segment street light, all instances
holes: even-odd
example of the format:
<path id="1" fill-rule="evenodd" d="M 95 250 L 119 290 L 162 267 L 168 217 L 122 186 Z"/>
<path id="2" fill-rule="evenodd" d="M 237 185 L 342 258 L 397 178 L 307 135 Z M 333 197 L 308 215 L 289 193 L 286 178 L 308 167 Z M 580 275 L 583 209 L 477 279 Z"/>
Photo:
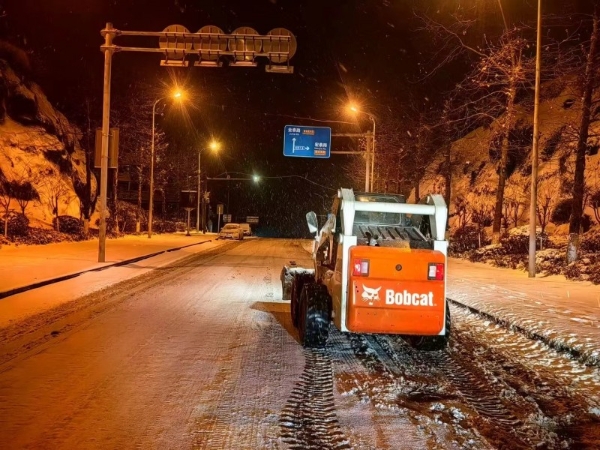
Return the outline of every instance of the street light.
<path id="1" fill-rule="evenodd" d="M 260 176 L 258 175 L 253 175 L 253 180 L 256 184 L 257 183 L 260 181 Z"/>
<path id="2" fill-rule="evenodd" d="M 372 122 L 373 126 L 372 135 L 372 153 L 371 155 L 367 148 L 366 169 L 367 173 L 366 186 L 366 192 L 372 192 L 374 187 L 374 172 L 375 150 L 376 129 L 376 125 L 375 118 L 372 114 L 365 111 L 359 108 L 356 104 L 351 103 L 347 105 L 348 111 L 354 114 L 361 113 L 367 115 Z M 371 160 L 370 163 L 370 181 L 368 176 L 369 170 L 369 156 Z"/>
<path id="3" fill-rule="evenodd" d="M 200 149 L 198 153 L 198 163 L 197 186 L 197 214 L 196 229 L 198 233 L 200 231 L 201 203 L 202 194 L 201 189 L 201 154 L 203 149 Z M 220 142 L 213 139 L 209 144 L 209 148 L 214 152 L 217 152 L 221 146 Z M 204 202 L 202 202 L 202 230 L 205 231 L 204 222 L 205 215 L 204 212 Z"/>
<path id="4" fill-rule="evenodd" d="M 159 102 L 166 99 L 168 97 L 161 97 L 154 102 L 152 112 L 152 126 L 151 149 L 150 178 L 149 206 L 148 223 L 148 238 L 152 237 L 153 209 L 154 185 L 154 172 L 155 150 L 155 121 L 156 107 Z M 177 100 L 183 100 L 183 93 L 179 90 L 177 90 L 172 93 L 171 97 Z"/>

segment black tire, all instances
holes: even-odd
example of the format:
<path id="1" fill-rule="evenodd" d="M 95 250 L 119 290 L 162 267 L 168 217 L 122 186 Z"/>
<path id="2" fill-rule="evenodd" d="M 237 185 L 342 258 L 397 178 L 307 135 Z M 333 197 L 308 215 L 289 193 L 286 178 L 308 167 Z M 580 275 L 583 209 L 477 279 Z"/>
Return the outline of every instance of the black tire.
<path id="1" fill-rule="evenodd" d="M 291 287 L 290 300 L 290 310 L 292 322 L 294 327 L 298 328 L 298 310 L 299 302 L 303 286 L 307 283 L 314 283 L 314 278 L 312 275 L 303 273 L 305 274 L 296 274 L 293 278 Z"/>
<path id="2" fill-rule="evenodd" d="M 300 341 L 305 348 L 321 348 L 325 346 L 328 337 L 330 322 L 330 297 L 325 286 L 313 283 L 304 285 L 300 298 L 299 306 L 298 325 Z"/>
<path id="3" fill-rule="evenodd" d="M 443 336 L 418 336 L 420 337 L 411 336 L 409 340 L 410 344 L 416 349 L 422 351 L 438 351 L 446 349 L 450 338 L 451 326 L 451 321 L 449 307 L 448 303 L 446 303 L 446 317 L 445 322 L 446 334 Z"/>

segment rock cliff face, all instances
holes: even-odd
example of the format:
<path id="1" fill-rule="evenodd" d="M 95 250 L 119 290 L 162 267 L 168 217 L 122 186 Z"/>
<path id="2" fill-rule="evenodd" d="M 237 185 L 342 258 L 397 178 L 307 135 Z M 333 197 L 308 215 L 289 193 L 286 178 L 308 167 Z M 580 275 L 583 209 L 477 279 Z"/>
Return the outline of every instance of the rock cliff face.
<path id="1" fill-rule="evenodd" d="M 32 198 L 25 212 L 31 221 L 32 226 L 51 226 L 57 198 L 59 214 L 80 218 L 80 198 L 85 198 L 86 173 L 85 154 L 79 143 L 82 134 L 76 127 L 70 124 L 63 114 L 53 108 L 39 86 L 14 70 L 0 53 L 0 184 L 17 192 L 21 191 Z M 21 211 L 16 198 L 10 202 L 12 210 Z M 92 174 L 91 185 L 92 196 L 96 191 L 96 180 Z"/>
<path id="2" fill-rule="evenodd" d="M 570 198 L 573 179 L 574 159 L 581 102 L 580 95 L 571 83 L 560 80 L 542 90 L 544 96 L 540 105 L 539 186 L 538 204 L 547 203 L 551 209 L 558 207 L 562 201 Z M 450 221 L 451 225 L 457 225 L 459 204 L 466 204 L 481 211 L 493 206 L 498 182 L 497 166 L 499 154 L 498 144 L 495 140 L 498 124 L 493 122 L 489 127 L 478 128 L 452 144 L 451 154 L 452 166 L 452 185 L 450 211 L 453 216 Z M 532 131 L 533 109 L 518 106 L 516 128 L 511 135 L 511 146 L 509 158 L 509 175 L 505 192 L 505 204 L 513 205 L 513 211 L 505 210 L 520 225 L 528 224 L 528 211 L 530 199 Z M 589 143 L 590 151 L 586 159 L 586 184 L 590 193 L 600 191 L 600 157 L 598 150 L 600 143 L 600 123 L 596 122 L 591 130 Z M 430 165 L 420 184 L 421 196 L 427 193 L 444 193 L 443 165 L 444 157 L 439 154 Z M 594 218 L 593 211 L 588 206 L 585 212 Z M 550 224 L 547 231 L 552 231 L 557 224 Z M 412 191 L 410 201 L 415 199 Z"/>

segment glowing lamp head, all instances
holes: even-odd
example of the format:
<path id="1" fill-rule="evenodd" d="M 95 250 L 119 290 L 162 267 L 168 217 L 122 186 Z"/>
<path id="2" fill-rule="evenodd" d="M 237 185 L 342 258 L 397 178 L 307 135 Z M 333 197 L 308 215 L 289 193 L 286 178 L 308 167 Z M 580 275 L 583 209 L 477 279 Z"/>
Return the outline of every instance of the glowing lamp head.
<path id="1" fill-rule="evenodd" d="M 351 103 L 347 105 L 347 111 L 350 113 L 356 114 L 356 113 L 360 112 L 360 110 L 356 104 L 352 103 Z"/>

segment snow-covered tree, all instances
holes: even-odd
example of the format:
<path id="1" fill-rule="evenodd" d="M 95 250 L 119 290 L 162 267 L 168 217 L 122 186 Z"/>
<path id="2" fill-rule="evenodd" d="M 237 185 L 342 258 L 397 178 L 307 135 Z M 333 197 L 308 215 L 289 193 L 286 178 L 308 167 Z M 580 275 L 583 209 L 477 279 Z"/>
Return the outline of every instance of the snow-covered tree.
<path id="1" fill-rule="evenodd" d="M 60 213 L 63 208 L 67 208 L 74 199 L 72 192 L 67 183 L 61 176 L 52 176 L 45 179 L 43 183 L 44 189 L 43 200 L 53 213 L 55 220 L 55 227 L 56 231 L 60 231 L 60 225 L 59 221 Z"/>
<path id="2" fill-rule="evenodd" d="M 9 182 L 3 181 L 5 182 L 0 183 L 0 207 L 2 211 L 3 215 L 4 223 L 4 236 L 8 238 L 8 225 L 11 203 L 14 197 L 11 186 Z"/>
<path id="3" fill-rule="evenodd" d="M 582 109 L 577 142 L 572 197 L 572 206 L 569 224 L 569 240 L 567 248 L 567 261 L 572 262 L 578 259 L 580 239 L 585 201 L 585 178 L 586 156 L 590 131 L 590 126 L 593 120 L 598 118 L 598 108 L 593 108 L 594 104 L 593 94 L 598 87 L 599 80 L 598 73 L 600 69 L 600 0 L 594 0 L 593 25 L 588 49 L 582 86 Z"/>
<path id="4" fill-rule="evenodd" d="M 559 201 L 560 197 L 560 178 L 553 173 L 539 178 L 538 182 L 537 197 L 537 204 L 536 215 L 543 234 L 547 226 L 550 221 L 555 208 Z"/>

